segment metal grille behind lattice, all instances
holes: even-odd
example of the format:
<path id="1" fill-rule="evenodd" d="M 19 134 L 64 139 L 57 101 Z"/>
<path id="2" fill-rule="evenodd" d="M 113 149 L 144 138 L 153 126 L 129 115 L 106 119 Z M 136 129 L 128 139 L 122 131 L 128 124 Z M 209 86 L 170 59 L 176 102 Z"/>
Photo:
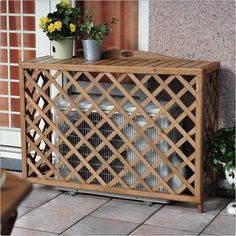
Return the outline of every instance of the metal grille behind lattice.
<path id="1" fill-rule="evenodd" d="M 137 137 L 133 142 L 136 149 L 141 152 L 148 148 L 148 143 L 141 137 Z M 131 164 L 136 158 L 136 154 L 131 149 L 127 148 L 123 153 L 123 158 Z M 163 177 L 167 177 L 170 171 L 166 163 L 162 163 L 156 167 L 156 171 Z M 106 145 L 98 152 L 106 162 L 112 157 L 113 153 Z M 137 179 L 128 171 L 121 177 L 125 183 L 129 186 L 133 185 Z M 124 169 L 123 163 L 116 158 L 110 165 L 113 170 L 118 174 Z M 136 130 L 130 125 L 126 124 L 122 131 L 127 138 L 132 138 L 135 134 Z M 148 162 L 152 164 L 156 163 L 159 159 L 158 153 L 149 151 L 145 157 Z M 91 131 L 91 128 L 84 120 L 77 128 L 81 133 L 84 136 Z M 152 140 L 154 140 L 159 136 L 159 132 L 155 128 L 151 127 L 145 131 L 147 136 Z M 110 143 L 118 150 L 125 142 L 117 135 L 111 139 Z M 94 125 L 98 124 L 103 117 L 95 111 L 89 114 L 88 118 L 91 120 Z M 102 134 L 107 137 L 114 131 L 106 121 L 103 126 L 99 128 Z M 103 141 L 96 133 L 87 140 L 92 144 L 93 147 L 97 147 Z M 74 169 L 81 163 L 80 159 L 74 154 L 69 157 L 68 161 Z M 121 114 L 117 113 L 112 116 L 112 120 L 117 127 L 124 122 L 124 118 Z M 103 180 L 107 183 L 113 180 L 113 176 L 106 168 L 100 175 Z M 80 176 L 85 180 L 89 179 L 92 175 L 90 171 L 85 167 L 82 167 L 79 172 Z M 66 116 L 73 124 L 80 118 L 80 114 L 76 111 L 72 111 Z M 85 158 L 91 153 L 89 148 L 84 143 L 78 150 L 82 157 Z M 160 126 L 160 128 L 165 129 L 169 124 L 168 120 L 162 115 L 155 123 Z M 73 131 L 68 137 L 68 139 L 71 143 L 74 146 L 79 143 L 80 139 L 78 135 Z M 153 189 L 159 182 L 157 178 L 152 175 L 144 180 Z M 170 186 L 174 189 L 178 189 L 183 183 L 175 176 L 170 180 Z M 94 156 L 89 163 L 95 171 L 101 167 L 102 163 Z M 169 145 L 163 138 L 158 144 L 160 151 L 164 153 L 169 150 Z M 142 115 L 135 115 L 134 120 L 141 128 L 147 123 L 145 119 Z M 59 171 L 63 177 L 67 177 L 70 173 L 70 169 L 66 165 L 62 164 L 59 168 Z M 138 162 L 135 167 L 135 171 L 140 175 L 146 172 L 146 167 L 140 162 Z M 64 157 L 70 150 L 63 141 L 59 146 L 59 151 Z M 66 122 L 61 121 L 58 126 L 62 133 L 65 133 L 70 129 Z M 180 163 L 178 156 L 174 154 L 171 158 L 172 163 L 176 166 Z M 172 140 L 176 139 L 177 134 L 174 130 L 168 134 Z M 70 181 L 78 183 L 78 180 L 74 175 Z M 142 185 L 137 185 L 135 189 L 142 190 Z M 95 178 L 91 184 L 99 184 Z M 185 168 L 182 168 L 181 173 L 185 176 Z M 159 190 L 161 192 L 165 192 L 165 190 L 162 186 Z M 118 182 L 114 187 L 120 187 Z M 107 108 L 106 111 L 110 111 Z"/>

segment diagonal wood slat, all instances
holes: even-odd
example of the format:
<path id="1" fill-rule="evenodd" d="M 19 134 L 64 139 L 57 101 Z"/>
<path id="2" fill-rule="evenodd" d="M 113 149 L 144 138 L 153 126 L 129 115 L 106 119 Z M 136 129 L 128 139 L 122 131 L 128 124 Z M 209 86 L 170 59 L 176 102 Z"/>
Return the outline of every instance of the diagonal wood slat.
<path id="1" fill-rule="evenodd" d="M 145 165 L 149 167 L 149 168 L 153 173 L 153 174 L 157 176 L 157 177 L 163 184 L 168 190 L 168 191 L 173 192 L 173 191 L 165 182 L 160 175 L 156 172 L 155 171 L 145 159 L 141 159 L 141 155 L 140 154 L 133 145 L 117 128 L 110 120 L 107 116 L 95 102 L 85 93 L 81 87 L 77 84 L 77 87 L 80 87 L 80 91 L 87 100 L 93 104 L 95 108 L 103 117 L 111 126 L 115 131 L 116 129 L 117 134 L 119 134 L 125 142 L 127 142 L 136 154 L 138 158 L 144 162 L 145 162 Z M 132 125 L 136 127 L 136 129 L 140 130 L 140 128 L 133 122 L 129 119 L 132 124 Z M 118 110 L 127 118 L 128 118 L 126 114 L 120 109 Z M 159 154 L 162 155 L 161 153 L 155 145 L 155 149 L 157 149 Z M 142 179 L 141 181 L 145 187 L 146 186 L 147 186 Z M 171 165 L 173 169 L 177 169 L 171 164 L 170 162 L 170 167 Z M 113 151 L 113 147 L 108 143 L 108 144 L 111 148 Z M 103 93 L 106 93 L 105 89 L 104 91 L 103 89 Z M 108 76 L 109 78 L 109 74 L 105 74 Z M 110 95 L 106 95 L 107 98 Z M 99 85 L 100 89 L 101 91 L 101 87 Z M 123 158 L 122 161 L 124 162 Z M 69 74 L 68 77 L 70 77 Z M 136 173 L 135 176 L 137 176 Z M 105 141 L 104 139 L 103 141 Z M 165 158 L 164 156 L 163 158 Z M 126 162 L 125 164 L 127 164 Z M 133 173 L 133 170 L 132 171 Z"/>
<path id="2" fill-rule="evenodd" d="M 87 168 L 91 170 L 91 173 L 92 171 L 98 179 L 100 179 L 101 182 L 105 184 L 105 182 L 98 176 L 100 175 L 95 174 L 97 172 L 94 172 L 94 171 L 88 163 L 83 159 L 81 161 L 84 163 Z M 77 132 L 78 135 L 82 137 L 82 138 L 88 146 L 91 146 L 89 147 L 95 151 L 93 152 L 95 152 L 99 155 L 96 151 L 87 141 L 87 139 L 86 141 L 82 135 Z M 102 161 L 111 172 L 115 175 L 116 175 L 114 171 L 101 159 Z M 43 96 L 44 96 L 48 99 L 50 98 L 46 97 L 46 94 L 43 93 L 43 91 L 41 91 Z M 70 125 L 76 129 L 76 127 L 74 127 L 72 123 L 68 121 L 69 122 L 69 126 Z M 40 91 L 41 89 L 36 83 L 35 85 Z M 77 152 L 77 150 L 75 148 L 74 146 L 72 150 Z M 62 92 L 62 94 L 66 96 L 66 94 Z M 54 85 L 57 86 L 55 82 L 54 81 Z M 53 104 L 49 102 L 51 105 Z M 50 77 L 49 73 L 48 76 Z M 119 181 L 123 182 L 122 180 Z M 58 112 L 60 112 L 59 109 Z"/>
<path id="3" fill-rule="evenodd" d="M 138 178 L 147 189 L 150 189 L 148 185 L 138 176 L 132 168 L 130 168 L 130 167 L 126 161 L 122 159 L 122 160 L 128 169 L 133 173 L 136 178 Z M 104 136 L 97 130 L 100 136 L 103 140 L 112 150 L 114 152 L 119 156 L 121 155 L 111 146 L 109 142 L 107 142 Z M 82 136 L 82 138 L 87 144 L 97 155 L 101 157 L 101 161 L 104 162 L 102 158 L 97 151 L 88 143 L 86 139 Z M 78 110 L 78 111 L 82 117 L 84 117 L 85 120 L 90 123 L 90 122 L 84 115 L 84 113 Z M 68 95 L 66 95 L 62 89 L 61 92 L 67 99 L 69 99 Z M 75 102 L 73 101 L 70 102 L 74 104 L 74 106 L 78 108 L 77 104 L 73 103 Z M 100 108 L 97 107 L 99 111 L 100 110 L 103 114 L 105 113 L 101 111 Z M 74 84 L 75 83 L 72 77 L 71 80 Z M 54 85 L 57 87 L 58 86 L 54 81 Z M 91 124 L 91 127 L 92 125 L 95 130 L 97 128 Z M 105 164 L 109 169 L 111 168 Z M 84 93 L 84 92 L 81 88 L 82 93 Z M 70 75 L 68 75 L 68 78 L 70 78 Z M 122 180 L 119 181 L 123 182 Z M 59 86 L 58 89 L 60 89 Z M 90 99 L 89 96 L 88 99 Z M 74 127 L 75 129 L 77 128 L 75 127 Z"/>
<path id="4" fill-rule="evenodd" d="M 32 121 L 30 121 L 31 125 L 33 125 L 38 134 L 40 135 L 45 142 L 46 143 L 49 145 L 52 150 L 56 152 L 59 157 L 68 165 L 72 172 L 77 175 L 80 180 L 81 178 L 81 182 L 84 183 L 83 179 L 79 176 L 77 172 L 75 172 L 73 168 L 70 164 L 71 163 L 68 163 L 60 153 L 54 146 L 51 142 L 51 141 L 46 138 L 45 137 L 38 127 L 34 125 Z"/>

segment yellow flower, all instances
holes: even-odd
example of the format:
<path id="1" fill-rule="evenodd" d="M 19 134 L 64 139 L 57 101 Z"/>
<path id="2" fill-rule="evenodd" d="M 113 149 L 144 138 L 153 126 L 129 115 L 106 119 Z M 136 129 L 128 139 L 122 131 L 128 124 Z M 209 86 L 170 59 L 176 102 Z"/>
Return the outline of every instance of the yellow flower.
<path id="1" fill-rule="evenodd" d="M 63 24 L 59 21 L 55 21 L 57 22 L 54 22 L 54 28 L 59 31 L 61 31 L 62 25 Z"/>
<path id="2" fill-rule="evenodd" d="M 51 23 L 48 27 L 48 28 L 49 33 L 53 33 L 51 32 L 55 31 L 55 28 L 53 23 Z"/>
<path id="3" fill-rule="evenodd" d="M 71 23 L 69 26 L 70 26 L 70 30 L 71 32 L 75 32 L 76 28 L 76 25 L 75 25 Z"/>
<path id="4" fill-rule="evenodd" d="M 69 0 L 62 0 L 61 3 L 62 6 L 68 6 L 69 4 Z"/>
<path id="5" fill-rule="evenodd" d="M 42 17 L 41 16 L 40 21 L 39 27 L 43 29 L 44 29 L 46 24 L 51 22 L 53 20 L 47 17 Z"/>
<path id="6" fill-rule="evenodd" d="M 49 20 L 49 18 L 47 17 L 41 17 L 40 20 L 41 23 L 45 25 Z"/>

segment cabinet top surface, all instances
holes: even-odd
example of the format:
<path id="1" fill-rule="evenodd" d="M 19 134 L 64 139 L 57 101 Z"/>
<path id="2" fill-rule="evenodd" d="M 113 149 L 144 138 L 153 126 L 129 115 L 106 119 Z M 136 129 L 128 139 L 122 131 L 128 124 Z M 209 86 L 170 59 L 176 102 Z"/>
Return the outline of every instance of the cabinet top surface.
<path id="1" fill-rule="evenodd" d="M 106 71 L 130 73 L 152 73 L 174 71 L 183 71 L 197 73 L 195 72 L 213 68 L 217 69 L 219 66 L 219 62 L 200 61 L 186 60 L 170 58 L 166 59 L 161 58 L 159 59 L 144 59 L 140 58 L 124 59 L 103 59 L 96 61 L 88 61 L 82 58 L 78 57 L 73 58 L 64 60 L 54 59 L 50 56 L 46 56 L 22 62 L 19 64 L 24 68 L 47 69 L 73 70 L 90 71 L 98 71 L 96 72 Z"/>

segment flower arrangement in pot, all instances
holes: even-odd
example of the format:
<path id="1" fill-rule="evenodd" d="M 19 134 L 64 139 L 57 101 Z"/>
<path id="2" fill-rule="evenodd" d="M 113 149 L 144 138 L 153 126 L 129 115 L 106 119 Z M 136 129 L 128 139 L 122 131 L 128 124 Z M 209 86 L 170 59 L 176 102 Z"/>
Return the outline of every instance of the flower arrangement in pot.
<path id="1" fill-rule="evenodd" d="M 93 12 L 92 10 L 88 10 L 87 15 L 84 16 L 84 20 L 81 25 L 80 28 L 80 36 L 82 40 L 83 50 L 85 59 L 88 60 L 99 60 L 101 57 L 101 50 L 103 41 L 109 34 L 112 30 L 112 25 L 116 24 L 119 20 L 116 18 L 112 18 L 112 20 L 108 23 L 101 24 L 95 25 L 94 23 Z"/>
<path id="2" fill-rule="evenodd" d="M 222 128 L 215 132 L 211 132 L 207 144 L 207 151 L 209 160 L 213 168 L 214 172 L 219 173 L 222 171 L 222 167 L 225 174 L 226 179 L 229 184 L 229 189 L 235 191 L 236 187 L 236 175 L 235 158 L 236 140 L 235 129 L 235 125 L 234 127 L 226 128 Z M 236 213 L 236 202 L 229 204 L 227 207 L 228 212 L 235 215 Z"/>
<path id="3" fill-rule="evenodd" d="M 47 36 L 52 42 L 52 54 L 55 59 L 64 59 L 71 58 L 73 54 L 73 39 L 79 35 L 82 16 L 82 10 L 78 7 L 72 7 L 69 2 L 69 0 L 63 0 L 56 5 L 56 11 L 49 13 L 45 16 L 40 18 L 40 24 L 39 26 Z"/>

